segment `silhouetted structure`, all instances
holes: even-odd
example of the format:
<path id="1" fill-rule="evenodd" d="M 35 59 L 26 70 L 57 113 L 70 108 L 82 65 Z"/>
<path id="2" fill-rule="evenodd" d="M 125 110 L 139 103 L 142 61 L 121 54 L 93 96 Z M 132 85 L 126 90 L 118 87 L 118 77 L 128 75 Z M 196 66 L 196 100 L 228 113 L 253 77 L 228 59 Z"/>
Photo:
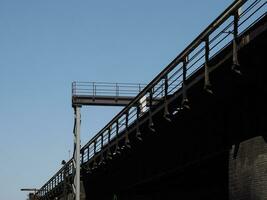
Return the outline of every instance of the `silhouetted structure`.
<path id="1" fill-rule="evenodd" d="M 95 200 L 110 199 L 139 199 L 173 199 L 173 197 L 188 199 L 267 199 L 267 145 L 265 140 L 267 128 L 267 98 L 266 59 L 267 31 L 266 0 L 236 0 L 180 54 L 134 98 L 94 137 L 81 149 L 81 175 L 83 190 L 83 198 Z M 71 185 L 73 181 L 74 167 L 71 159 L 64 167 L 41 188 L 37 194 L 40 199 L 51 199 L 69 197 L 72 192 Z M 238 12 L 242 6 L 242 13 Z"/>

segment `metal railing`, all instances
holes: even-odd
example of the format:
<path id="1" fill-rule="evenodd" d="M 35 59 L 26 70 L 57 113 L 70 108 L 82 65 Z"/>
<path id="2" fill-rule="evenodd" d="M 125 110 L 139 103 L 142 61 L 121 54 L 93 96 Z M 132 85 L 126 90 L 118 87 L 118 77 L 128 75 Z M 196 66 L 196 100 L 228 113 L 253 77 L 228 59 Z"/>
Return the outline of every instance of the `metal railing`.
<path id="1" fill-rule="evenodd" d="M 46 195 L 51 192 L 54 188 L 60 185 L 63 185 L 64 181 L 72 177 L 74 171 L 74 167 L 73 164 L 72 159 L 65 164 L 64 165 L 54 176 L 50 179 L 38 190 L 37 195 L 41 197 Z"/>
<path id="2" fill-rule="evenodd" d="M 154 113 L 152 109 L 157 105 L 157 101 L 153 102 L 153 100 L 158 99 L 160 96 L 166 105 L 170 103 L 167 97 L 181 90 L 184 98 L 186 95 L 186 80 L 198 70 L 202 68 L 208 69 L 209 65 L 209 61 L 224 49 L 236 40 L 238 42 L 237 37 L 266 15 L 266 0 L 236 0 L 218 17 L 186 48 L 159 74 L 151 82 L 119 113 L 98 133 L 81 149 L 81 165 L 91 160 L 101 151 L 107 147 L 109 143 L 115 140 L 124 132 L 125 138 L 131 124 L 135 123 L 137 133 L 140 123 L 140 117 L 145 113 L 149 115 L 149 121 Z M 56 180 L 60 173 L 59 171 L 55 176 L 50 179 L 40 190 L 38 193 L 40 196 L 44 196 L 58 184 Z M 70 168 L 71 163 L 69 160 L 69 164 L 65 167 Z M 80 93 L 76 89 L 73 93 L 74 94 Z M 204 76 L 209 76 L 206 72 Z M 242 11 L 239 10 L 242 6 Z"/>
<path id="3" fill-rule="evenodd" d="M 131 96 L 129 97 L 135 96 L 139 93 L 145 88 L 146 84 L 125 83 L 118 83 L 98 82 L 73 82 L 72 85 L 72 96 L 94 96 L 92 97 L 101 96 L 111 96 L 115 97 L 124 96 Z"/>

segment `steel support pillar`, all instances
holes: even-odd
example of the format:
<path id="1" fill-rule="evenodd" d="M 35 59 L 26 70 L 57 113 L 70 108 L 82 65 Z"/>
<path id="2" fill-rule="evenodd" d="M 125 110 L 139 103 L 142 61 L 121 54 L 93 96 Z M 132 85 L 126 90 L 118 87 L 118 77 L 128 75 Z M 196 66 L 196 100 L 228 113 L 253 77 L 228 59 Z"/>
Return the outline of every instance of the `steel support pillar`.
<path id="1" fill-rule="evenodd" d="M 74 188 L 75 200 L 80 200 L 80 131 L 81 119 L 80 106 L 75 106 L 74 109 L 75 118 L 74 133 L 74 159 L 73 161 L 75 173 L 74 182 Z"/>

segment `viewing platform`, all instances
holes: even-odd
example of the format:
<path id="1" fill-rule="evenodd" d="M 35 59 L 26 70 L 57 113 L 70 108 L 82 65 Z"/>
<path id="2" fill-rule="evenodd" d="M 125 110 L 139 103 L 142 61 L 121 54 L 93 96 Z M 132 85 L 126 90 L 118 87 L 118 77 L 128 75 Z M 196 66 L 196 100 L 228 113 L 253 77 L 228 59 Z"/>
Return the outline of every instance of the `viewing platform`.
<path id="1" fill-rule="evenodd" d="M 75 106 L 89 105 L 110 106 L 125 106 L 129 104 L 129 102 L 133 100 L 135 96 L 141 92 L 141 90 L 145 88 L 146 84 L 124 83 L 118 83 L 98 82 L 72 82 L 72 105 Z"/>

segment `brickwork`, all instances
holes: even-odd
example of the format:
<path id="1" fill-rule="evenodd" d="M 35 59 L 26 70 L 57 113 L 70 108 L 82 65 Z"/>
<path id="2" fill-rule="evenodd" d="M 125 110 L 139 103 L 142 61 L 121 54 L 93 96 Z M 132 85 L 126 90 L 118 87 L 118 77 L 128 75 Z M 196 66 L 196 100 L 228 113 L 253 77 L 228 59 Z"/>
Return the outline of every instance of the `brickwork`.
<path id="1" fill-rule="evenodd" d="M 230 152 L 229 161 L 229 190 L 230 200 L 267 200 L 267 144 L 261 136 L 259 136 L 245 141 L 240 144 L 237 151 L 237 146 L 233 146 Z M 234 154 L 235 150 L 237 153 L 235 158 Z"/>

